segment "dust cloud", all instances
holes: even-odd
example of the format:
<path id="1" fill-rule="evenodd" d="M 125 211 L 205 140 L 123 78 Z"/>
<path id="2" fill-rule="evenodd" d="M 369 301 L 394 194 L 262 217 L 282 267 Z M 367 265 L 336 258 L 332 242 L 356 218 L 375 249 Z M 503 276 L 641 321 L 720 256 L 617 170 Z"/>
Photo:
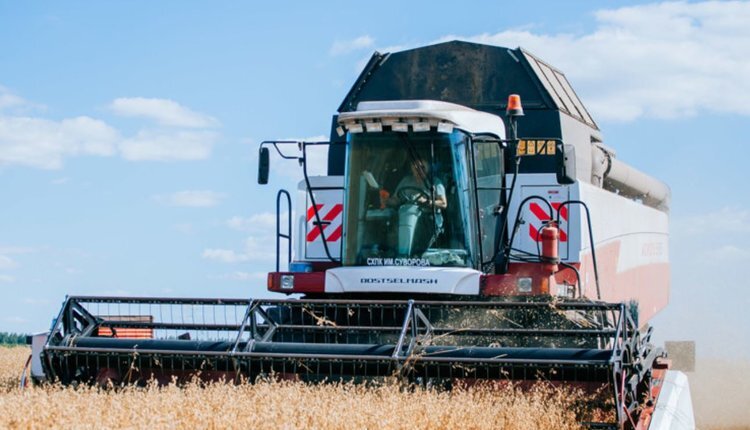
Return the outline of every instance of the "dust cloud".
<path id="1" fill-rule="evenodd" d="M 733 360 L 710 358 L 703 358 L 697 357 L 695 372 L 686 372 L 689 380 L 697 428 L 703 430 L 729 430 L 750 429 L 750 382 L 747 378 L 750 374 L 750 360 Z"/>

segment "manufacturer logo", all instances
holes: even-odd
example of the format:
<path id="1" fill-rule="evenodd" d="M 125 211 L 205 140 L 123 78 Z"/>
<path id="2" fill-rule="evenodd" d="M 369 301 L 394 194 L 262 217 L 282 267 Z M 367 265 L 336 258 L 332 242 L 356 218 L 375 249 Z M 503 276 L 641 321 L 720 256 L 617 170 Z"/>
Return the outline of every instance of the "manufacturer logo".
<path id="1" fill-rule="evenodd" d="M 361 284 L 408 284 L 412 285 L 417 284 L 437 284 L 438 280 L 435 278 L 408 278 L 386 277 L 373 277 L 369 278 L 361 278 L 360 281 Z"/>

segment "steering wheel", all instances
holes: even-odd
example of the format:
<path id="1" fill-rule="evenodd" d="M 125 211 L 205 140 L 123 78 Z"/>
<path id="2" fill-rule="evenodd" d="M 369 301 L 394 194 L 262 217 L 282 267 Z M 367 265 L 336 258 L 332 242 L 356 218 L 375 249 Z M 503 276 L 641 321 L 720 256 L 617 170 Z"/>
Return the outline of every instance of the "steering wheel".
<path id="1" fill-rule="evenodd" d="M 399 199 L 408 203 L 416 204 L 419 199 L 422 198 L 429 200 L 429 195 L 422 189 L 418 187 L 410 186 L 405 186 L 398 190 L 396 194 Z"/>

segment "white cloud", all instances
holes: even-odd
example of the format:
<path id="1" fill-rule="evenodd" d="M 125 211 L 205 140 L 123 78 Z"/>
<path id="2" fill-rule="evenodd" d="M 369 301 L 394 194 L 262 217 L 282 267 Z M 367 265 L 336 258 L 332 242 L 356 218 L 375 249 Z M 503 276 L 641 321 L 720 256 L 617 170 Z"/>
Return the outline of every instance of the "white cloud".
<path id="1" fill-rule="evenodd" d="M 65 157 L 81 155 L 110 156 L 115 155 L 115 144 L 119 138 L 118 132 L 107 124 L 99 120 L 84 116 L 56 121 L 26 117 L 14 117 L 0 116 L 0 165 L 7 164 L 21 165 L 45 169 L 57 169 L 61 167 Z"/>
<path id="2" fill-rule="evenodd" d="M 0 111 L 6 109 L 22 107 L 26 107 L 32 105 L 28 101 L 14 94 L 8 89 L 0 85 Z"/>
<path id="3" fill-rule="evenodd" d="M 374 45 L 374 39 L 368 35 L 364 35 L 348 41 L 338 41 L 334 42 L 329 51 L 330 55 L 334 56 L 347 54 L 358 50 L 370 48 Z"/>
<path id="4" fill-rule="evenodd" d="M 746 263 L 750 262 L 750 249 L 743 248 L 733 245 L 725 245 L 715 249 L 705 252 L 706 260 L 716 263 Z"/>
<path id="5" fill-rule="evenodd" d="M 20 264 L 18 262 L 8 255 L 29 254 L 38 251 L 35 249 L 30 247 L 10 246 L 0 246 L 0 270 L 9 270 L 17 268 Z M 0 282 L 5 283 L 10 283 L 15 281 L 15 278 L 6 274 L 0 274 Z"/>
<path id="6" fill-rule="evenodd" d="M 697 235 L 710 236 L 725 236 L 725 234 L 746 234 L 750 233 L 750 209 L 744 209 L 736 207 L 725 207 L 714 211 L 677 218 L 673 219 L 673 230 L 676 234 L 693 236 Z"/>
<path id="7" fill-rule="evenodd" d="M 716 273 L 731 276 L 732 269 L 750 263 L 750 248 L 747 244 L 750 237 L 750 210 L 734 206 L 728 206 L 714 210 L 685 216 L 675 216 L 671 223 L 671 234 L 673 245 L 673 253 L 676 260 L 681 258 L 691 262 L 684 264 L 695 268 L 690 273 L 705 273 L 697 268 L 702 267 L 710 269 L 706 272 L 712 276 Z"/>
<path id="8" fill-rule="evenodd" d="M 248 217 L 235 216 L 226 221 L 226 225 L 230 228 L 241 231 L 253 230 L 257 228 L 263 228 L 260 226 L 269 226 L 273 223 L 274 215 L 270 213 L 266 212 L 267 213 L 255 214 Z"/>
<path id="9" fill-rule="evenodd" d="M 0 270 L 6 270 L 16 268 L 18 265 L 15 261 L 11 259 L 11 258 L 4 255 L 0 254 Z"/>
<path id="10" fill-rule="evenodd" d="M 509 30 L 498 33 L 469 36 L 446 35 L 435 42 L 441 42 L 458 39 L 509 47 L 521 46 L 564 72 L 596 120 L 631 121 L 644 116 L 666 118 L 692 116 L 702 112 L 727 113 L 750 115 L 750 78 L 750 25 L 750 2 L 705 2 L 701 3 L 669 2 L 599 11 L 595 13 L 596 28 L 588 34 L 548 34 L 526 30 Z"/>
<path id="11" fill-rule="evenodd" d="M 219 126 L 219 122 L 214 118 L 207 115 L 195 112 L 187 108 L 172 100 L 156 98 L 132 97 L 134 98 L 117 98 L 110 104 L 110 108 L 115 114 L 128 117 L 141 117 L 151 119 L 162 125 L 168 126 L 192 128 L 207 128 Z"/>
<path id="12" fill-rule="evenodd" d="M 239 231 L 265 233 L 275 230 L 276 226 L 276 213 L 264 212 L 245 217 L 235 216 L 226 221 L 226 225 L 231 228 Z M 286 220 L 287 213 L 281 213 L 281 220 Z"/>
<path id="13" fill-rule="evenodd" d="M 239 281 L 265 281 L 268 275 L 267 272 L 250 272 L 236 271 L 229 274 L 222 276 L 223 279 L 227 279 Z"/>
<path id="14" fill-rule="evenodd" d="M 117 99 L 111 103 L 112 110 L 121 115 L 143 117 L 154 120 L 163 127 L 142 128 L 133 135 L 125 137 L 115 128 L 101 120 L 85 116 L 53 120 L 7 113 L 8 108 L 17 112 L 22 108 L 37 107 L 0 86 L 0 165 L 14 165 L 45 169 L 60 169 L 66 158 L 78 156 L 119 156 L 132 161 L 166 161 L 201 160 L 209 157 L 219 134 L 206 128 L 219 126 L 217 119 L 195 112 L 173 101 L 164 99 L 126 98 Z M 193 130 L 178 129 L 174 127 L 188 128 Z"/>
<path id="15" fill-rule="evenodd" d="M 204 250 L 201 256 L 206 259 L 213 260 L 225 263 L 233 263 L 240 262 L 248 260 L 248 256 L 244 254 L 235 252 L 233 250 L 208 248 Z"/>
<path id="16" fill-rule="evenodd" d="M 191 160 L 201 160 L 209 157 L 214 143 L 217 137 L 216 133 L 205 131 L 163 131 L 141 130 L 135 136 L 122 140 L 119 144 L 119 148 L 124 158 L 133 161 L 168 161 Z"/>
<path id="17" fill-rule="evenodd" d="M 157 195 L 153 198 L 160 203 L 172 206 L 189 207 L 212 207 L 218 205 L 225 196 L 225 194 L 207 190 L 185 190 L 166 195 Z"/>
<path id="18" fill-rule="evenodd" d="M 251 236 L 246 239 L 243 250 L 239 251 L 217 248 L 213 248 L 205 249 L 202 254 L 203 258 L 217 261 L 225 263 L 252 262 L 271 262 L 275 257 L 275 245 L 271 235 L 258 238 Z"/>
<path id="19" fill-rule="evenodd" d="M 37 249 L 31 247 L 13 246 L 0 246 L 0 254 L 27 254 L 32 253 L 37 251 Z"/>

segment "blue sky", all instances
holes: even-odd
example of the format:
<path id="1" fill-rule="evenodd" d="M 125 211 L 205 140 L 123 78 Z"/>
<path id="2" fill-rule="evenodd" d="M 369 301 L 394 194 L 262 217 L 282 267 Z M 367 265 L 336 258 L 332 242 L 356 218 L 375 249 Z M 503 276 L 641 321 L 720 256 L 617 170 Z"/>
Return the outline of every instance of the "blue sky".
<path id="1" fill-rule="evenodd" d="M 745 169 L 750 117 L 750 2 L 674 3 L 604 2 L 473 2 L 470 8 L 449 3 L 383 1 L 359 7 L 351 2 L 278 2 L 261 6 L 243 2 L 20 2 L 0 0 L 0 292 L 0 330 L 29 332 L 45 329 L 66 294 L 109 294 L 247 297 L 265 294 L 265 273 L 272 265 L 270 230 L 276 188 L 294 189 L 296 165 L 276 165 L 270 188 L 255 185 L 257 143 L 265 139 L 326 137 L 331 116 L 372 51 L 389 52 L 455 38 L 525 48 L 564 71 L 603 131 L 605 143 L 617 151 L 618 157 L 667 182 L 672 188 L 672 305 L 654 320 L 660 339 L 697 339 L 699 354 L 721 355 L 729 350 L 750 356 L 748 335 L 726 341 L 734 333 L 750 329 L 745 268 L 750 262 L 750 193 L 745 189 L 750 173 Z"/>

